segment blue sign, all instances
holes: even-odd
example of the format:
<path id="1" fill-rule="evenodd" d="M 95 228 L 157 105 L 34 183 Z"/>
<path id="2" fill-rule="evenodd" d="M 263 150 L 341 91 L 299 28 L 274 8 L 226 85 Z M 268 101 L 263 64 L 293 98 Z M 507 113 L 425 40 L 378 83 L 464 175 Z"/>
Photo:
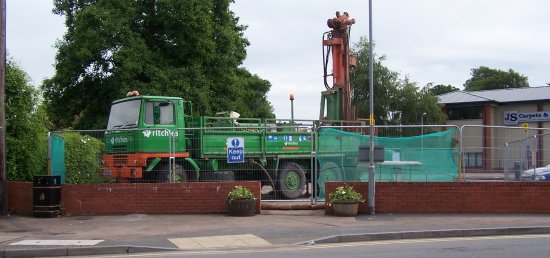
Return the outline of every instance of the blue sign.
<path id="1" fill-rule="evenodd" d="M 511 111 L 508 111 L 504 112 L 504 124 L 507 125 L 517 125 L 518 123 L 541 122 L 546 121 L 550 121 L 550 113 L 545 111 L 537 112 L 523 112 Z"/>
<path id="2" fill-rule="evenodd" d="M 276 135 L 269 135 L 267 139 L 269 143 L 270 142 L 277 142 L 278 140 L 278 136 Z"/>
<path id="3" fill-rule="evenodd" d="M 237 138 L 233 138 L 231 141 L 231 142 L 232 147 L 239 147 L 240 145 L 240 140 Z"/>
<path id="4" fill-rule="evenodd" d="M 232 138 L 228 138 L 226 143 L 227 149 L 227 162 L 230 163 L 244 163 L 244 138 L 240 137 L 234 137 Z"/>

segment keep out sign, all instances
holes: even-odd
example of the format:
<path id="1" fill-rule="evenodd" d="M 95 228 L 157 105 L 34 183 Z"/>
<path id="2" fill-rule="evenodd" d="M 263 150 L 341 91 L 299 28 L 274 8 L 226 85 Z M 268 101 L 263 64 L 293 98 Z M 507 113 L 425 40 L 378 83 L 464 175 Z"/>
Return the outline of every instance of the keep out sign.
<path id="1" fill-rule="evenodd" d="M 227 145 L 227 163 L 243 163 L 244 161 L 244 138 L 240 137 L 229 137 L 231 138 L 227 138 L 226 147 Z"/>

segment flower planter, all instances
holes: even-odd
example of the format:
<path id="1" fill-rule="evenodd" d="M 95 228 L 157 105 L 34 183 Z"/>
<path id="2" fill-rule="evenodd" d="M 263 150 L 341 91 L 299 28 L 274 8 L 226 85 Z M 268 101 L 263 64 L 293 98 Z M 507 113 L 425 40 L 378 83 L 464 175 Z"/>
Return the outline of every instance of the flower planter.
<path id="1" fill-rule="evenodd" d="M 358 215 L 359 201 L 353 200 L 342 200 L 340 201 L 332 202 L 331 207 L 332 205 L 333 211 L 333 215 L 337 216 L 341 216 L 350 217 Z"/>
<path id="2" fill-rule="evenodd" d="M 243 200 L 230 200 L 229 203 L 229 215 L 232 216 L 254 216 L 255 214 L 256 203 L 256 199 L 245 199 Z"/>

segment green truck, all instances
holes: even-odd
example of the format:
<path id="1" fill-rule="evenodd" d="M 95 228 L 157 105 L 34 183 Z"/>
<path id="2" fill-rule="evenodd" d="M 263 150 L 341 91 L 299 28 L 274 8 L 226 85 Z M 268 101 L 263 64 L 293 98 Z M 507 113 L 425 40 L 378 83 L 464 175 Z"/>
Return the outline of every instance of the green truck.
<path id="1" fill-rule="evenodd" d="M 178 97 L 152 96 L 136 95 L 113 101 L 104 138 L 105 146 L 103 161 L 102 176 L 115 179 L 120 182 L 153 182 L 229 180 L 260 180 L 263 185 L 268 185 L 280 193 L 282 198 L 293 199 L 301 195 L 313 185 L 311 172 L 313 163 L 318 161 L 311 154 L 315 152 L 317 138 L 311 127 L 301 127 L 290 121 L 286 125 L 273 123 L 260 119 L 239 119 L 234 116 L 216 117 L 192 116 L 191 104 Z M 319 181 L 343 179 L 341 167 L 357 164 L 356 158 L 337 151 L 332 161 L 321 163 L 321 177 Z"/>
<path id="2" fill-rule="evenodd" d="M 311 193 L 317 184 L 320 190 L 316 193 L 322 194 L 325 180 L 342 180 L 353 181 L 358 180 L 357 165 L 358 146 L 361 142 L 342 134 L 318 137 L 318 133 L 312 126 L 308 128 L 300 127 L 292 120 L 287 121 L 286 128 L 280 123 L 258 119 L 238 119 L 234 116 L 220 117 L 192 116 L 192 105 L 181 98 L 157 96 L 139 96 L 138 91 L 132 91 L 126 98 L 114 101 L 112 105 L 105 138 L 104 165 L 102 175 L 109 178 L 115 178 L 119 181 L 146 181 L 150 182 L 228 180 L 260 180 L 263 185 L 269 185 L 285 198 L 292 199 L 299 197 L 307 188 Z M 323 34 L 323 45 L 327 52 L 323 52 L 324 77 L 326 90 L 322 94 L 320 119 L 337 120 L 353 120 L 353 110 L 351 106 L 349 71 L 355 64 L 355 58 L 349 53 L 349 28 L 356 20 L 349 18 L 348 12 L 335 12 L 337 16 L 326 21 L 331 31 Z M 330 55 L 333 62 L 333 74 L 327 74 Z M 328 85 L 328 76 L 333 76 L 334 85 Z M 323 116 L 326 107 L 327 117 Z"/>

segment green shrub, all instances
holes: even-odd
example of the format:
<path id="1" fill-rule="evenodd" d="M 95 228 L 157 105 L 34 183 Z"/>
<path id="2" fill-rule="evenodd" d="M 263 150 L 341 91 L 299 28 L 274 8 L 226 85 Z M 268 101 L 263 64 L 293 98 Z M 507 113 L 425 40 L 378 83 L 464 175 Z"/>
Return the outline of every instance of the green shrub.
<path id="1" fill-rule="evenodd" d="M 99 174 L 100 169 L 102 166 L 102 154 L 104 147 L 104 145 L 102 141 L 96 138 L 72 132 L 67 132 L 62 134 L 65 142 L 65 159 L 66 179 L 66 183 L 71 183 L 75 184 L 80 183 L 90 183 L 101 182 L 103 181 Z"/>

